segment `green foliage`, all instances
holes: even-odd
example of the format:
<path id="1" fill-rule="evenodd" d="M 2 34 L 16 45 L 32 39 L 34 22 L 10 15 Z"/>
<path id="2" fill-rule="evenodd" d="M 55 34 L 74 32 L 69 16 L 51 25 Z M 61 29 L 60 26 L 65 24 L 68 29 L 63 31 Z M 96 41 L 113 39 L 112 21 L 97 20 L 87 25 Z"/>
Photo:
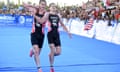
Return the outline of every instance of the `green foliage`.
<path id="1" fill-rule="evenodd" d="M 0 9 L 5 5 L 3 1 L 2 3 L 0 0 Z"/>

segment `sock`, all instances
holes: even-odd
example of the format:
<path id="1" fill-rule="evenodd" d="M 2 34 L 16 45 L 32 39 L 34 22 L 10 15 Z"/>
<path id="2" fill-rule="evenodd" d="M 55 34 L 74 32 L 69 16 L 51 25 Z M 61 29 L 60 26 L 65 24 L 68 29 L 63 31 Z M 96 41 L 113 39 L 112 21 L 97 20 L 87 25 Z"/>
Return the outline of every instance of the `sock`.
<path id="1" fill-rule="evenodd" d="M 50 67 L 53 67 L 53 65 L 50 65 Z"/>
<path id="2" fill-rule="evenodd" d="M 41 67 L 39 67 L 41 66 L 37 67 L 38 71 Z"/>

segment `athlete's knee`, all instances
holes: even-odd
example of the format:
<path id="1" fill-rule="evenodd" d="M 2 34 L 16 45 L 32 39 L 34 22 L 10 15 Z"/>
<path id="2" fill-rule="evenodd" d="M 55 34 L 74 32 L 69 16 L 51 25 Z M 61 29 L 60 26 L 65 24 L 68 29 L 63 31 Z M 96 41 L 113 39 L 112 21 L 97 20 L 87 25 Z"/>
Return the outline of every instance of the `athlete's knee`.
<path id="1" fill-rule="evenodd" d="M 55 48 L 54 44 L 50 44 L 50 48 Z"/>
<path id="2" fill-rule="evenodd" d="M 35 56 L 39 56 L 39 51 L 35 50 L 34 49 L 34 54 Z"/>
<path id="3" fill-rule="evenodd" d="M 61 54 L 61 47 L 56 47 L 55 56 L 57 56 Z"/>
<path id="4" fill-rule="evenodd" d="M 33 51 L 35 56 L 39 56 L 40 52 L 38 47 L 36 46 L 34 46 L 34 51 Z"/>

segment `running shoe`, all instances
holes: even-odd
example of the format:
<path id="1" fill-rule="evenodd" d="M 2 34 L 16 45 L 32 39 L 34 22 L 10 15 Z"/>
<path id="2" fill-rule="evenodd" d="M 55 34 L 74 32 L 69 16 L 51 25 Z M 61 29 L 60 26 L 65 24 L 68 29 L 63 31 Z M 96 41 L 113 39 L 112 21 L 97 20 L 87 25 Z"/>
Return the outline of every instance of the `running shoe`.
<path id="1" fill-rule="evenodd" d="M 51 66 L 50 72 L 54 72 L 54 68 L 52 67 Z"/>
<path id="2" fill-rule="evenodd" d="M 42 71 L 41 67 L 39 70 L 38 68 L 38 72 L 42 72 Z"/>
<path id="3" fill-rule="evenodd" d="M 31 49 L 29 55 L 31 57 L 32 57 L 34 53 L 33 50 L 34 49 Z"/>

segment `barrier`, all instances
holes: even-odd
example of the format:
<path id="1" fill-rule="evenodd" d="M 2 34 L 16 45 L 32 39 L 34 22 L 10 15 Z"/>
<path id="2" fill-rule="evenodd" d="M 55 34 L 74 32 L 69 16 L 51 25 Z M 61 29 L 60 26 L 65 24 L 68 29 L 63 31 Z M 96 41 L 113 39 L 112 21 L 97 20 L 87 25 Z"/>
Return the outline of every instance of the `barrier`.
<path id="1" fill-rule="evenodd" d="M 32 26 L 33 21 L 33 17 L 28 15 L 16 15 L 12 14 L 14 15 L 10 14 L 0 14 L 0 25 L 13 25 L 26 26 Z"/>
<path id="2" fill-rule="evenodd" d="M 6 25 L 7 24 L 12 24 L 12 25 L 16 24 L 16 16 L 8 14 L 3 15 L 5 14 L 0 14 L 0 24 Z"/>
<path id="3" fill-rule="evenodd" d="M 67 23 L 64 22 L 66 26 L 70 31 L 71 33 L 76 34 L 82 36 L 88 37 L 89 38 L 93 38 L 104 41 L 113 43 L 118 44 L 120 44 L 120 23 L 116 24 L 118 23 L 115 21 L 110 22 L 112 23 L 112 26 L 108 26 L 108 21 L 99 20 L 99 21 L 94 20 L 92 29 L 90 30 L 84 30 L 85 22 L 80 20 L 74 19 L 69 19 L 68 23 L 66 20 Z"/>
<path id="4" fill-rule="evenodd" d="M 112 23 L 112 26 L 108 26 L 107 23 L 108 25 L 108 21 L 99 20 L 99 21 L 94 20 L 93 23 L 93 25 L 91 29 L 89 30 L 84 30 L 85 22 L 84 20 L 80 20 L 79 18 L 71 18 L 68 20 L 65 18 L 63 18 L 63 22 L 68 29 L 71 33 L 76 34 L 82 36 L 84 36 L 90 38 L 94 38 L 100 40 L 109 42 L 117 44 L 120 44 L 120 23 L 116 24 L 118 23 L 114 21 L 110 22 Z M 13 15 L 7 14 L 3 15 L 5 14 L 0 14 L 0 25 L 8 25 L 23 26 L 27 26 L 25 27 L 29 26 L 31 27 L 33 22 L 33 18 L 32 16 L 24 15 Z M 60 30 L 64 30 L 61 28 L 60 26 Z M 47 28 L 47 25 L 46 26 Z"/>

